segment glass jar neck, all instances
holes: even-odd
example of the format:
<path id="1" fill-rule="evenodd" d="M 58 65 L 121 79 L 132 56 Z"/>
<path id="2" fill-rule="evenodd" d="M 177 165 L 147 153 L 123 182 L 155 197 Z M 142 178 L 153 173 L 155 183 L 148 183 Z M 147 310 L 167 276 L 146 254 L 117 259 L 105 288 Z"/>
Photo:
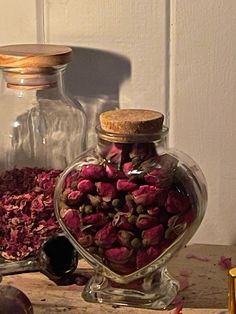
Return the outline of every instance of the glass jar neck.
<path id="1" fill-rule="evenodd" d="M 61 66 L 44 68 L 3 68 L 3 80 L 4 88 L 14 89 L 21 90 L 41 90 L 53 88 L 57 87 L 63 91 L 64 89 L 64 82 L 63 78 L 66 65 Z"/>

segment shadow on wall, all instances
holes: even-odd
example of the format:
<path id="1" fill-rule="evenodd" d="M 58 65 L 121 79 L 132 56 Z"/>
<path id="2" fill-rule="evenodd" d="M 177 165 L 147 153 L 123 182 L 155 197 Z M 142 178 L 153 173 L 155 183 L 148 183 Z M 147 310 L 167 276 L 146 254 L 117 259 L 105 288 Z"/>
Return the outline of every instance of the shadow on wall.
<path id="1" fill-rule="evenodd" d="M 88 132 L 88 146 L 94 145 L 95 139 L 95 134 L 94 129 L 98 121 L 98 117 L 101 112 L 117 108 L 119 108 L 119 92 L 121 84 L 131 76 L 131 65 L 130 61 L 127 57 L 106 51 L 98 50 L 89 48 L 75 47 L 71 47 L 73 50 L 73 62 L 68 67 L 65 78 L 66 82 L 66 89 L 75 99 L 81 103 L 87 115 L 88 120 L 88 124 L 87 128 Z"/>

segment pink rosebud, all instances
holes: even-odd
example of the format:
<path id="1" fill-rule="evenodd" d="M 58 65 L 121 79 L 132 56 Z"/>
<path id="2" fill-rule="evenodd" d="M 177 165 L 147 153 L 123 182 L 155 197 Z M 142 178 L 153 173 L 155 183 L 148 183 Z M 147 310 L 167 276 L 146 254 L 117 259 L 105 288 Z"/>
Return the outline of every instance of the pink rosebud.
<path id="1" fill-rule="evenodd" d="M 83 198 L 83 193 L 79 191 L 73 191 L 69 193 L 67 197 L 67 202 L 65 203 L 68 203 L 70 205 L 75 205 L 81 203 L 81 202 Z"/>
<path id="2" fill-rule="evenodd" d="M 156 206 L 155 207 L 151 207 L 147 209 L 147 213 L 151 216 L 157 216 L 159 214 L 160 210 L 160 208 Z"/>
<path id="3" fill-rule="evenodd" d="M 134 237 L 135 237 L 133 233 L 129 231 L 125 230 L 119 230 L 118 234 L 117 235 L 117 239 L 119 243 L 123 246 L 131 247 L 131 242 Z"/>
<path id="4" fill-rule="evenodd" d="M 115 229 L 112 225 L 112 223 L 108 223 L 101 229 L 96 233 L 95 237 L 95 241 L 96 245 L 106 248 L 109 248 L 115 242 L 117 238 L 117 233 L 116 235 Z"/>
<path id="5" fill-rule="evenodd" d="M 114 216 L 113 221 L 113 225 L 121 229 L 129 230 L 133 230 L 134 228 L 134 227 L 130 222 L 129 224 L 128 217 L 124 215 L 119 215 L 119 213 L 118 213 Z"/>
<path id="6" fill-rule="evenodd" d="M 89 193 L 93 191 L 95 187 L 94 182 L 93 184 L 90 180 L 86 179 L 84 179 L 80 181 L 79 182 L 77 185 L 77 189 L 82 193 Z"/>
<path id="7" fill-rule="evenodd" d="M 138 205 L 142 205 L 147 206 L 155 204 L 157 201 L 158 194 L 159 190 L 156 187 L 147 185 L 142 185 L 136 190 L 132 192 L 133 197 L 136 204 Z"/>
<path id="8" fill-rule="evenodd" d="M 124 264 L 114 263 L 109 263 L 109 267 L 114 271 L 117 273 L 125 275 L 128 274 L 130 274 L 136 270 L 136 266 L 133 264 L 129 262 Z"/>
<path id="9" fill-rule="evenodd" d="M 86 179 L 98 180 L 104 178 L 106 173 L 105 174 L 105 169 L 100 165 L 94 164 L 90 164 L 88 165 L 84 165 L 81 170 L 81 176 Z"/>
<path id="10" fill-rule="evenodd" d="M 85 225 L 89 225 L 91 224 L 97 226 L 102 226 L 106 224 L 108 219 L 104 213 L 98 212 L 96 213 L 90 214 L 83 217 L 83 224 Z"/>
<path id="11" fill-rule="evenodd" d="M 127 263 L 132 254 L 132 250 L 131 250 L 126 247 L 114 247 L 116 248 L 111 248 L 106 250 L 105 253 L 105 257 L 111 262 L 118 264 L 123 264 Z"/>
<path id="12" fill-rule="evenodd" d="M 112 143 L 111 147 L 105 158 L 113 163 L 118 164 L 122 163 L 129 159 L 129 154 L 128 156 L 129 149 L 129 145 L 127 144 Z"/>
<path id="13" fill-rule="evenodd" d="M 190 202 L 188 197 L 179 192 L 175 191 L 170 191 L 166 202 L 166 208 L 167 212 L 172 213 L 183 213 L 187 211 L 190 207 Z"/>
<path id="14" fill-rule="evenodd" d="M 132 170 L 133 172 L 134 167 L 132 163 L 133 162 L 126 162 L 128 163 L 124 163 L 123 166 L 123 171 L 126 176 L 128 176 L 132 175 Z"/>
<path id="15" fill-rule="evenodd" d="M 80 226 L 80 218 L 79 211 L 77 210 L 72 209 L 68 209 L 64 211 L 62 217 L 63 220 L 68 229 L 69 229 L 76 234 L 79 230 Z"/>
<path id="16" fill-rule="evenodd" d="M 140 229 L 147 229 L 157 225 L 159 221 L 156 217 L 151 216 L 144 214 L 140 214 L 138 217 L 138 218 L 136 222 L 136 227 Z"/>
<path id="17" fill-rule="evenodd" d="M 103 201 L 108 202 L 115 198 L 117 194 L 117 191 L 113 184 L 108 182 L 97 182 L 96 184 L 98 196 L 99 194 L 102 197 Z"/>
<path id="18" fill-rule="evenodd" d="M 164 228 L 161 224 L 154 227 L 148 229 L 142 232 L 143 243 L 145 246 L 154 245 L 158 244 L 160 241 L 164 233 Z"/>
<path id="19" fill-rule="evenodd" d="M 154 246 L 150 246 L 148 249 L 142 248 L 138 250 L 136 257 L 136 264 L 138 269 L 139 269 L 145 266 L 153 261 L 159 256 L 161 252 L 160 249 Z"/>
<path id="20" fill-rule="evenodd" d="M 93 239 L 92 235 L 81 232 L 80 233 L 77 237 L 77 239 L 80 244 L 81 245 L 86 248 L 92 245 L 93 243 Z"/>
<path id="21" fill-rule="evenodd" d="M 108 178 L 113 178 L 111 179 L 119 178 L 123 178 L 125 177 L 122 171 L 118 170 L 116 166 L 115 168 L 115 166 L 111 164 L 107 164 L 105 170 L 106 170 L 106 174 Z"/>
<path id="22" fill-rule="evenodd" d="M 127 192 L 135 190 L 138 187 L 137 184 L 134 183 L 126 179 L 119 179 L 117 182 L 116 186 L 118 191 L 123 191 Z"/>

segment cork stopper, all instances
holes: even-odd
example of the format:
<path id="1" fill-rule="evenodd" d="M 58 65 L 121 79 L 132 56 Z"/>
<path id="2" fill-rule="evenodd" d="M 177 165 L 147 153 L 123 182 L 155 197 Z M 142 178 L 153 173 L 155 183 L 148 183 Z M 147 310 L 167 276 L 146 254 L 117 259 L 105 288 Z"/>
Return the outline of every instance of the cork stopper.
<path id="1" fill-rule="evenodd" d="M 30 68 L 34 68 L 49 67 L 66 64 L 71 61 L 71 55 L 72 49 L 68 47 L 59 45 L 37 44 L 21 44 L 19 45 L 14 45 L 4 46 L 0 47 L 0 66 L 4 67 L 17 68 L 23 68 L 25 67 Z"/>
<path id="2" fill-rule="evenodd" d="M 143 134 L 151 134 L 156 133 L 162 129 L 164 117 L 160 112 L 150 110 L 136 109 L 122 109 L 118 110 L 109 111 L 105 112 L 100 115 L 100 121 L 102 130 L 113 133 L 120 134 L 134 135 Z"/>

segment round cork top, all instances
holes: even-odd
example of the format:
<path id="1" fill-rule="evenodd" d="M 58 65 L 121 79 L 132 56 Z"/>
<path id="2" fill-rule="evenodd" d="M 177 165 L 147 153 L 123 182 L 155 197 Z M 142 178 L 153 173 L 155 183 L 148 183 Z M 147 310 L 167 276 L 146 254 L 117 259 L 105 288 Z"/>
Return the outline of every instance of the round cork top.
<path id="1" fill-rule="evenodd" d="M 72 49 L 68 47 L 59 45 L 37 44 L 22 44 L 18 45 L 14 45 L 4 46 L 0 47 L 0 66 L 7 67 L 48 67 L 66 64 L 71 61 L 71 55 Z"/>
<path id="2" fill-rule="evenodd" d="M 160 112 L 150 110 L 136 109 L 119 109 L 121 110 L 116 110 L 104 112 L 100 116 L 101 129 L 108 132 L 119 134 L 135 135 L 140 134 L 151 134 L 156 133 L 162 129 L 164 117 Z"/>

